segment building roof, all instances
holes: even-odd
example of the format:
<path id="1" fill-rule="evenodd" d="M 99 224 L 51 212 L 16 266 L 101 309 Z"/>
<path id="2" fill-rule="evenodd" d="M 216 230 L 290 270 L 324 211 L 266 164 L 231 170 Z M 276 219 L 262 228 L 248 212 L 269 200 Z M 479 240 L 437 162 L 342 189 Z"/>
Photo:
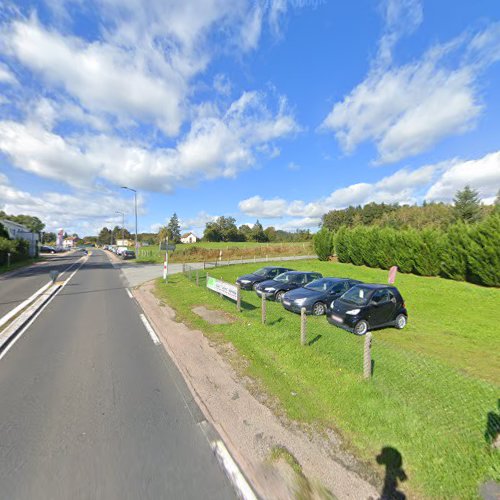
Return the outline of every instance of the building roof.
<path id="1" fill-rule="evenodd" d="M 197 238 L 195 234 L 193 232 L 189 232 L 184 234 L 181 236 L 181 238 L 185 238 L 191 235 L 195 236 Z"/>
<path id="2" fill-rule="evenodd" d="M 8 225 L 17 227 L 19 229 L 24 231 L 25 232 L 31 232 L 28 228 L 23 225 L 13 221 L 6 219 L 2 219 L 1 218 L 0 223 L 5 226 Z"/>

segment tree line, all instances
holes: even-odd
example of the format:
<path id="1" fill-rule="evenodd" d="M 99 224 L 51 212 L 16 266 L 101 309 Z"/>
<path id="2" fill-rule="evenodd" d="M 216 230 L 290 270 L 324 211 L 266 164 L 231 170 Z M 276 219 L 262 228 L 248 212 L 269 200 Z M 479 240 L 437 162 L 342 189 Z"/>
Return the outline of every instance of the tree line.
<path id="1" fill-rule="evenodd" d="M 374 223 L 370 225 L 362 224 L 351 226 L 343 224 L 334 232 L 325 226 L 314 236 L 314 246 L 319 258 L 325 261 L 335 254 L 339 262 L 384 269 L 396 265 L 401 272 L 427 276 L 441 276 L 449 279 L 467 281 L 486 286 L 500 286 L 500 196 L 498 196 L 495 205 L 486 210 L 480 205 L 475 192 L 467 188 L 457 193 L 452 211 L 454 217 L 444 228 L 439 226 L 409 227 L 400 228 Z"/>

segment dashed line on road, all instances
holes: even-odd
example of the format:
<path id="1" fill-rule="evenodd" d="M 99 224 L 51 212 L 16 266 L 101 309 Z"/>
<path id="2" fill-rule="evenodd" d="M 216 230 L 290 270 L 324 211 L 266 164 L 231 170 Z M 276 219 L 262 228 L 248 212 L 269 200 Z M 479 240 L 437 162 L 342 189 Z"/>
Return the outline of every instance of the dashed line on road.
<path id="1" fill-rule="evenodd" d="M 146 329 L 149 334 L 155 345 L 159 345 L 161 344 L 160 340 L 152 327 L 144 314 L 140 313 L 140 317 Z"/>
<path id="2" fill-rule="evenodd" d="M 127 287 L 126 289 L 125 289 L 129 297 L 129 298 L 133 299 L 134 298 L 131 292 Z"/>
<path id="3" fill-rule="evenodd" d="M 221 440 L 216 440 L 211 443 L 212 449 L 221 465 L 224 469 L 228 477 L 236 491 L 239 497 L 245 500 L 258 500 L 255 494 L 224 444 Z"/>

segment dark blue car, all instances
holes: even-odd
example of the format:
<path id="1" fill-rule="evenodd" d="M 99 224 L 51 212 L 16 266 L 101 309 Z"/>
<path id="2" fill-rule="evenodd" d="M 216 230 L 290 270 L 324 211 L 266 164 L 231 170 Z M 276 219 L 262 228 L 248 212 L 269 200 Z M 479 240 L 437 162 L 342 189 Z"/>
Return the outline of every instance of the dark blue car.
<path id="1" fill-rule="evenodd" d="M 282 304 L 285 309 L 296 313 L 300 313 L 302 307 L 305 307 L 306 313 L 318 316 L 325 314 L 328 305 L 334 300 L 339 297 L 353 286 L 362 282 L 359 281 L 343 278 L 322 278 L 311 282 L 303 287 L 287 292 L 283 298 Z"/>

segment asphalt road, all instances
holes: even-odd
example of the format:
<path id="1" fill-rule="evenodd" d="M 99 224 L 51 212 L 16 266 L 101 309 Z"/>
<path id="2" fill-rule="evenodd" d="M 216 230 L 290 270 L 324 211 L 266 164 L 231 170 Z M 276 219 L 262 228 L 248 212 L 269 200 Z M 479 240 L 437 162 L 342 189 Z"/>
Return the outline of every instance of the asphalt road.
<path id="1" fill-rule="evenodd" d="M 10 276 L 0 275 L 0 318 L 3 316 L 38 290 L 50 280 L 49 271 L 54 270 L 61 272 L 73 263 L 77 261 L 83 254 L 79 251 L 74 253 L 65 253 L 50 255 L 46 256 L 47 261 L 43 262 L 24 268 L 19 269 L 14 275 Z"/>
<path id="2" fill-rule="evenodd" d="M 139 308 L 127 294 L 118 270 L 113 268 L 101 251 L 95 251 L 69 283 L 0 361 L 0 497 L 11 500 L 26 499 L 214 499 L 235 498 L 235 494 L 212 452 L 202 429 L 203 416 L 192 401 L 182 379 L 162 346 L 155 345 L 141 321 Z"/>

